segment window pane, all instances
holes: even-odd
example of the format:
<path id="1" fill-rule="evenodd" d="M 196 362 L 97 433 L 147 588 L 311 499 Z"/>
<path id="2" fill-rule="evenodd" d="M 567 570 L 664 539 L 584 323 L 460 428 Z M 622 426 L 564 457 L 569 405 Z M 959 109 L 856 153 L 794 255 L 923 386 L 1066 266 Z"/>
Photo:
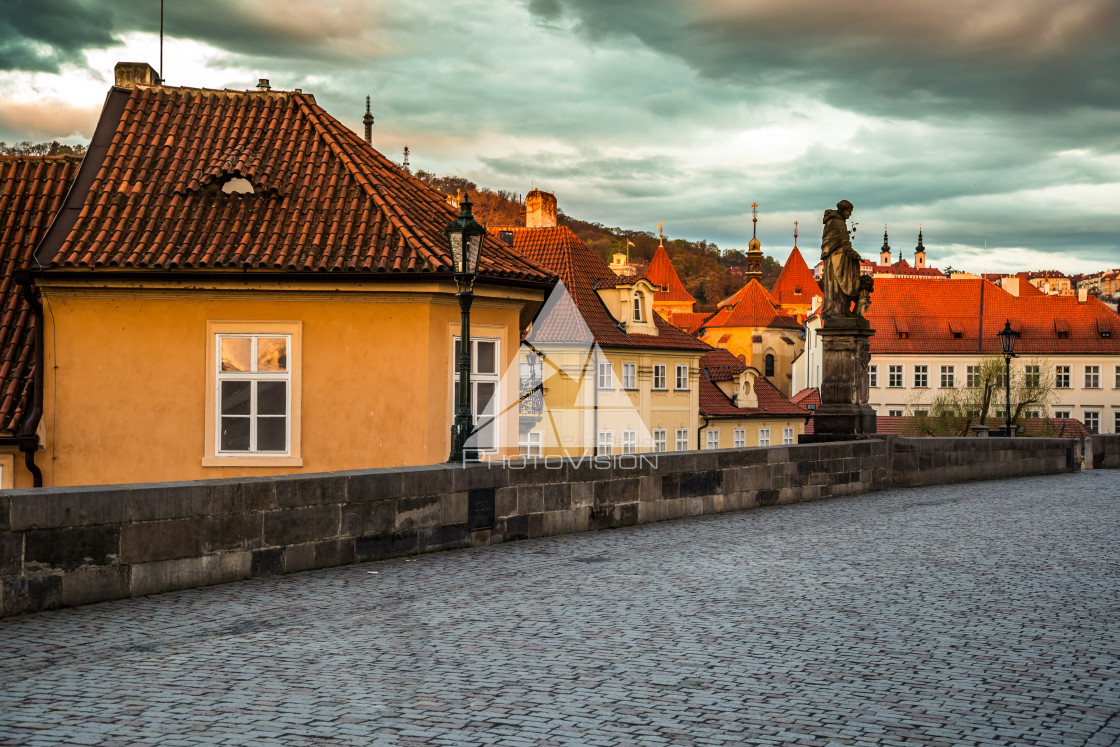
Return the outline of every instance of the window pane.
<path id="1" fill-rule="evenodd" d="M 287 397 L 287 383 L 283 381 L 259 381 L 257 385 L 257 414 L 262 415 L 287 415 L 286 403 Z"/>
<path id="2" fill-rule="evenodd" d="M 222 381 L 221 386 L 221 415 L 250 415 L 251 381 Z"/>
<path id="3" fill-rule="evenodd" d="M 250 421 L 248 417 L 221 417 L 220 447 L 221 451 L 248 451 L 250 447 Z"/>
<path id="4" fill-rule="evenodd" d="M 475 384 L 476 412 L 480 414 L 494 415 L 496 412 L 496 402 L 494 398 L 495 390 L 497 385 L 492 382 L 479 382 Z"/>
<path id="5" fill-rule="evenodd" d="M 257 371 L 287 371 L 287 338 L 258 338 L 257 345 Z"/>
<path id="6" fill-rule="evenodd" d="M 475 424 L 476 431 L 468 440 L 467 444 L 481 450 L 489 450 L 495 448 L 496 432 L 496 428 L 494 419 L 490 417 L 482 417 Z"/>
<path id="7" fill-rule="evenodd" d="M 286 417 L 260 417 L 257 421 L 257 451 L 286 451 Z"/>
<path id="8" fill-rule="evenodd" d="M 487 374 L 492 374 L 497 373 L 497 346 L 496 342 L 490 341 L 478 341 L 476 344 L 476 354 L 473 371 L 474 373 Z"/>
<path id="9" fill-rule="evenodd" d="M 251 339 L 244 337 L 221 337 L 221 370 L 244 372 L 250 370 L 250 357 Z"/>

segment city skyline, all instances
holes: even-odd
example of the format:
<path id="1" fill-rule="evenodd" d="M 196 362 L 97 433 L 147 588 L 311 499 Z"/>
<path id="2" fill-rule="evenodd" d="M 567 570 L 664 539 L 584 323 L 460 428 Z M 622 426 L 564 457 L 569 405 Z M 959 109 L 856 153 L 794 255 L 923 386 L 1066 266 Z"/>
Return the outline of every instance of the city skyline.
<path id="1" fill-rule="evenodd" d="M 1108 75 L 1120 62 L 1120 12 L 1108 0 L 1080 0 L 1058 8 L 1036 1 L 911 3 L 904 10 L 876 0 L 844 14 L 818 0 L 742 4 L 708 0 L 683 8 L 667 1 L 599 3 L 588 0 L 498 0 L 480 5 L 452 1 L 413 7 L 350 0 L 323 7 L 301 0 L 196 4 L 167 6 L 162 71 L 169 85 L 246 89 L 267 77 L 274 89 L 301 88 L 358 133 L 367 95 L 373 96 L 374 146 L 397 162 L 408 144 L 413 169 L 463 176 L 489 188 L 524 193 L 535 187 L 556 193 L 561 210 L 580 219 L 652 233 L 663 220 L 667 238 L 709 239 L 725 250 L 745 248 L 751 235 L 750 204 L 760 203 L 759 232 L 764 252 L 783 262 L 800 221 L 799 247 L 814 264 L 822 211 L 843 197 L 854 202 L 858 252 L 875 261 L 887 222 L 893 257 L 912 261 L 920 222 L 930 266 L 989 272 L 1051 269 L 1086 273 L 1120 265 L 1120 85 Z M 17 7 L 0 31 L 0 140 L 88 142 L 117 60 L 159 63 L 159 3 L 54 0 Z"/>

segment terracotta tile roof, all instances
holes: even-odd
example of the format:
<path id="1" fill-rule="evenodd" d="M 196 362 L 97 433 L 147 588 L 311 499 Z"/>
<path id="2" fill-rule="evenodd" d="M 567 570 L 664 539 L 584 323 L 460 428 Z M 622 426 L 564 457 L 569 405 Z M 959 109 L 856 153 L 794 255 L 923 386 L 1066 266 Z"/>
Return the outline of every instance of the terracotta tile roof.
<path id="1" fill-rule="evenodd" d="M 658 289 L 655 293 L 654 302 L 680 302 L 695 303 L 695 298 L 688 293 L 678 275 L 663 245 L 659 245 L 653 256 L 644 276 Z"/>
<path id="2" fill-rule="evenodd" d="M 1001 349 L 997 333 L 1008 319 L 1022 332 L 1015 350 L 1025 356 L 1068 353 L 1089 354 L 1120 354 L 1120 315 L 1094 297 L 1080 304 L 1075 296 L 1032 295 L 1016 297 L 987 281 L 978 279 L 958 279 L 934 284 L 912 278 L 878 278 L 875 283 L 868 320 L 877 333 L 869 340 L 872 354 L 901 353 L 936 353 L 987 354 L 1000 353 Z M 983 324 L 981 333 L 981 288 L 983 292 Z M 1110 334 L 1102 338 L 1102 328 Z M 1068 331 L 1061 331 L 1062 322 Z"/>
<path id="3" fill-rule="evenodd" d="M 0 431 L 16 432 L 21 424 L 25 406 L 31 396 L 31 379 L 36 372 L 33 352 L 35 320 L 14 279 L 15 273 L 29 270 L 35 247 L 58 211 L 77 172 L 81 159 L 70 156 L 46 157 L 20 157 L 0 156 L 0 297 L 3 310 L 0 333 Z"/>
<path id="4" fill-rule="evenodd" d="M 639 279 L 637 276 L 629 275 L 618 276 L 618 274 L 611 278 L 606 278 L 595 281 L 594 286 L 597 289 L 604 289 L 632 285 Z M 612 275 L 614 274 L 612 270 Z"/>
<path id="5" fill-rule="evenodd" d="M 795 247 L 791 252 L 770 294 L 779 305 L 788 305 L 811 304 L 812 297 L 823 295 L 821 290 L 804 260 L 798 248 Z"/>
<path id="6" fill-rule="evenodd" d="M 747 369 L 747 365 L 727 350 L 722 348 L 716 348 L 702 355 L 699 365 L 706 370 L 713 381 L 724 381 L 735 379 L 739 374 Z"/>
<path id="7" fill-rule="evenodd" d="M 448 272 L 451 258 L 443 228 L 457 215 L 444 196 L 397 167 L 317 105 L 312 95 L 277 91 L 222 91 L 188 88 L 142 86 L 129 90 L 112 88 L 77 184 L 66 205 L 67 219 L 51 231 L 39 252 L 40 263 L 54 268 L 172 270 L 251 269 L 255 270 L 375 274 Z M 495 238 L 488 235 L 480 264 L 481 275 L 532 281 L 548 281 L 548 275 Z M 222 191 L 239 184 L 247 193 Z"/>
<path id="8" fill-rule="evenodd" d="M 752 279 L 749 283 L 733 295 L 721 303 L 717 312 L 704 322 L 703 327 L 708 329 L 720 327 L 777 327 L 800 329 L 801 325 L 796 318 L 782 313 L 774 300 L 756 279 Z"/>
<path id="9" fill-rule="evenodd" d="M 669 322 L 678 328 L 689 333 L 695 332 L 708 318 L 712 316 L 712 312 L 676 312 L 671 315 Z"/>
<path id="10" fill-rule="evenodd" d="M 723 391 L 706 375 L 700 376 L 699 397 L 699 411 L 701 415 L 711 418 L 762 418 L 785 417 L 807 417 L 812 413 L 792 403 L 764 377 L 760 373 L 754 380 L 754 391 L 758 400 L 758 408 L 742 408 L 735 406 Z"/>
<path id="11" fill-rule="evenodd" d="M 790 402 L 809 409 L 814 409 L 820 406 L 821 402 L 819 389 L 814 387 L 803 390 L 790 398 Z"/>
<path id="12" fill-rule="evenodd" d="M 618 279 L 602 259 L 590 249 L 566 226 L 540 228 L 512 228 L 514 249 L 530 260 L 558 276 L 567 291 L 554 305 L 547 302 L 526 338 L 530 343 L 594 342 L 602 346 L 702 350 L 708 350 L 710 346 L 678 329 L 654 313 L 653 321 L 658 331 L 658 335 L 627 334 L 608 311 L 594 288 L 596 283 L 613 285 Z"/>

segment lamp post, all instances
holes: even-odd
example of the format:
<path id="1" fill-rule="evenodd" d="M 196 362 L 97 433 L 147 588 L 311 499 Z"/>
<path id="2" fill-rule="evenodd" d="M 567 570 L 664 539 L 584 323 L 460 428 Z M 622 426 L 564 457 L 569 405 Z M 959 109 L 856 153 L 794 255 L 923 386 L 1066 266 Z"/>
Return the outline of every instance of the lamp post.
<path id="1" fill-rule="evenodd" d="M 998 334 L 1005 359 L 1005 386 L 1006 402 L 1004 436 L 1011 437 L 1012 431 L 1010 389 L 1010 367 L 1011 359 L 1018 356 L 1014 351 L 1015 345 L 1020 333 L 1012 329 L 1008 318 L 1003 329 Z"/>
<path id="2" fill-rule="evenodd" d="M 469 198 L 464 196 L 460 204 L 460 214 L 444 229 L 450 244 L 454 276 L 461 313 L 461 329 L 458 362 L 459 375 L 457 404 L 451 431 L 451 447 L 449 462 L 478 462 L 477 449 L 465 447 L 473 429 L 471 371 L 470 310 L 473 299 L 473 286 L 477 273 L 482 241 L 485 230 L 473 217 Z"/>

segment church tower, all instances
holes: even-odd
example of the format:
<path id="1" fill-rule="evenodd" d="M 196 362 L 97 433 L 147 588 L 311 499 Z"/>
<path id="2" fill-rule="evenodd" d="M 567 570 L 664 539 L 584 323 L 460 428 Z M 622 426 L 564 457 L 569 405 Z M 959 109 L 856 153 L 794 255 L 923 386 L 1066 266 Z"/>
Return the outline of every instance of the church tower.
<path id="1" fill-rule="evenodd" d="M 762 274 L 762 263 L 763 255 L 761 249 L 761 243 L 757 238 L 757 223 L 758 203 L 752 203 L 753 227 L 752 237 L 747 254 L 747 264 L 744 277 L 748 284 L 751 279 L 761 280 Z"/>
<path id="2" fill-rule="evenodd" d="M 920 223 L 919 230 L 918 243 L 915 249 L 915 267 L 919 269 L 924 269 L 926 266 L 926 260 L 925 251 L 923 243 L 922 228 Z"/>
<path id="3" fill-rule="evenodd" d="M 880 266 L 889 266 L 891 263 L 891 248 L 888 243 L 887 224 L 884 224 L 884 231 L 883 244 L 880 253 Z"/>

